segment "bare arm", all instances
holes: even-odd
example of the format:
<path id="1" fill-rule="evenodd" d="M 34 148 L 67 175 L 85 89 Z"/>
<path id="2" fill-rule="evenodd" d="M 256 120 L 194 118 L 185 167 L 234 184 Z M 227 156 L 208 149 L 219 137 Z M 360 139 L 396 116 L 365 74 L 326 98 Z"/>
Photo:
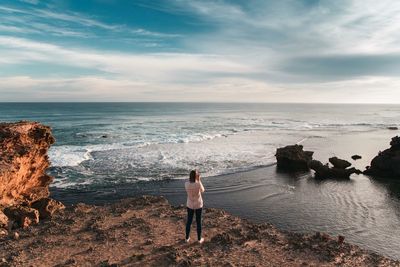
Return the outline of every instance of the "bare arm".
<path id="1" fill-rule="evenodd" d="M 199 181 L 200 186 L 200 190 L 202 193 L 206 190 L 205 189 L 201 181 Z"/>

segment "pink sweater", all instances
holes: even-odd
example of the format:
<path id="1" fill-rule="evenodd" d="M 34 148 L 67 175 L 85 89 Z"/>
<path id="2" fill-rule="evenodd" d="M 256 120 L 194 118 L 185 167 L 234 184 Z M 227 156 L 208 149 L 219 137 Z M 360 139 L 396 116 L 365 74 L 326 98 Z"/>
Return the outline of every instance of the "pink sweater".
<path id="1" fill-rule="evenodd" d="M 192 183 L 190 181 L 186 181 L 188 182 L 185 182 L 185 187 L 187 194 L 187 207 L 191 209 L 198 209 L 203 207 L 203 200 L 201 194 L 201 193 L 205 191 L 204 187 L 201 182 L 202 181 L 198 182 Z"/>

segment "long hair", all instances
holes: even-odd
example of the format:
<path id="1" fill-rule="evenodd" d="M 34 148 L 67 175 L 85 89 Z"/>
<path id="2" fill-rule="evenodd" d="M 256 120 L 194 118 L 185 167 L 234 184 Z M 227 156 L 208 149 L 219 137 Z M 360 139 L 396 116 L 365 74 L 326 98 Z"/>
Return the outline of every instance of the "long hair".
<path id="1" fill-rule="evenodd" d="M 196 176 L 197 172 L 196 170 L 192 170 L 190 173 L 189 180 L 192 184 L 193 183 L 196 181 Z"/>

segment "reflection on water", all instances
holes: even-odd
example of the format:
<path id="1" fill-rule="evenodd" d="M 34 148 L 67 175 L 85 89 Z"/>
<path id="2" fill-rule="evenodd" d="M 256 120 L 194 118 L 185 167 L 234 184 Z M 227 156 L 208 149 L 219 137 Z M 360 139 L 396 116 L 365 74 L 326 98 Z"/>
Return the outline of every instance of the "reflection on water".
<path id="1" fill-rule="evenodd" d="M 250 171 L 215 177 L 204 178 L 203 182 L 206 188 L 205 199 L 206 206 L 222 208 L 234 214 L 259 222 L 267 221 L 284 230 L 304 232 L 323 231 L 335 235 L 341 234 L 345 236 L 347 240 L 360 246 L 400 260 L 400 182 L 395 180 L 372 180 L 362 175 L 352 177 L 350 181 L 316 180 L 311 177 L 311 173 L 288 173 L 276 172 L 275 166 Z M 90 191 L 73 191 L 53 189 L 55 197 L 70 203 L 87 200 L 92 203 L 104 203 L 121 198 L 145 194 L 160 194 L 165 196 L 175 205 L 184 204 L 186 199 L 182 180 L 171 180 L 171 181 L 139 183 L 126 185 L 120 185 L 114 188 L 95 188 L 91 187 Z"/>
<path id="2" fill-rule="evenodd" d="M 379 186 L 385 188 L 390 196 L 396 199 L 400 199 L 400 183 L 398 180 L 394 179 L 390 179 L 377 178 L 370 181 L 376 186 Z"/>

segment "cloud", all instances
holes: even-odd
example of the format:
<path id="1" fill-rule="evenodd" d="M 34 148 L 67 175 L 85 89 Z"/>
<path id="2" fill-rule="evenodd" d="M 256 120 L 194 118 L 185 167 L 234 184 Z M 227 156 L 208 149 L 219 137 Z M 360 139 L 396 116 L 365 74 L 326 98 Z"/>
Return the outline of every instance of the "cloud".
<path id="1" fill-rule="evenodd" d="M 352 77 L 373 76 L 382 76 L 386 77 L 393 76 L 400 76 L 400 53 L 394 54 L 377 54 L 345 55 L 314 56 L 308 57 L 302 57 L 294 58 L 283 64 L 282 68 L 282 72 L 289 73 L 300 76 L 305 75 L 310 79 L 315 79 L 319 80 L 324 79 L 347 79 Z"/>
<path id="2" fill-rule="evenodd" d="M 125 34 L 133 36 L 141 36 L 149 38 L 175 38 L 183 36 L 179 34 L 165 33 L 151 31 L 141 28 L 132 28 L 124 25 L 105 23 L 101 21 L 76 12 L 65 10 L 63 12 L 50 10 L 46 8 L 32 7 L 20 8 L 5 6 L 0 6 L 0 14 L 3 13 L 4 15 L 0 24 L 4 28 L 0 28 L 0 31 L 6 31 L 10 32 L 10 28 L 5 27 L 12 27 L 16 30 L 13 32 L 28 33 L 45 34 L 45 33 L 59 36 L 80 37 L 97 37 L 92 30 L 94 28 L 105 31 L 109 33 Z M 37 1 L 27 1 L 33 4 Z"/>
<path id="3" fill-rule="evenodd" d="M 303 102 L 399 102 L 400 48 L 400 3 L 388 0 L 374 1 L 370 0 L 308 1 L 289 0 L 275 1 L 194 1 L 177 0 L 169 1 L 135 3 L 142 7 L 196 24 L 192 31 L 183 31 L 186 35 L 166 33 L 160 25 L 159 31 L 104 22 L 99 17 L 85 15 L 68 10 L 60 11 L 32 6 L 28 9 L 0 5 L 0 12 L 3 16 L 0 26 L 0 64 L 0 70 L 20 68 L 20 72 L 8 74 L 1 83 L 0 92 L 8 91 L 7 96 L 11 100 L 15 89 L 14 98 L 22 97 L 43 98 L 53 100 L 61 95 L 66 99 L 106 99 L 111 100 L 208 101 Z M 86 70 L 91 75 L 79 75 L 79 71 L 63 74 L 63 68 L 54 68 L 52 73 L 21 75 L 29 72 L 29 68 L 55 65 L 68 66 L 69 69 Z M 53 37 L 37 39 L 39 29 Z M 146 48 L 151 48 L 151 53 L 132 48 L 133 44 Z M 97 46 L 107 38 L 109 46 Z M 166 46 L 171 46 L 174 52 L 165 51 Z M 23 90 L 40 94 L 23 94 Z M 116 44 L 125 45 L 123 49 L 118 49 Z M 177 33 L 182 25 L 176 23 Z M 196 18 L 195 23 L 189 18 Z"/>
<path id="4" fill-rule="evenodd" d="M 314 79 L 320 67 L 320 72 L 324 72 L 321 78 L 331 79 L 335 77 L 341 79 L 358 76 L 369 75 L 393 75 L 399 67 L 393 62 L 389 63 L 391 57 L 400 53 L 400 3 L 392 1 L 369 1 L 355 0 L 351 1 L 316 1 L 312 6 L 305 1 L 253 1 L 249 4 L 234 4 L 224 1 L 178 1 L 180 5 L 186 7 L 187 12 L 192 12 L 202 17 L 204 21 L 212 21 L 216 26 L 215 32 L 197 35 L 187 40 L 187 45 L 208 52 L 212 51 L 218 54 L 232 54 L 241 55 L 247 63 L 257 65 L 261 68 L 276 72 L 287 71 L 297 71 L 303 76 L 309 75 L 310 79 Z M 349 73 L 337 68 L 342 64 L 347 64 L 354 59 L 352 65 L 357 67 L 359 71 L 352 71 L 348 69 Z M 373 67 L 373 59 L 377 59 Z M 287 67 L 281 68 L 284 63 Z M 332 71 L 332 75 L 327 74 Z"/>
<path id="5" fill-rule="evenodd" d="M 230 73 L 234 74 L 252 71 L 252 67 L 234 61 L 222 56 L 202 54 L 166 53 L 141 54 L 97 51 L 95 50 L 75 49 L 70 49 L 52 44 L 34 41 L 21 38 L 9 37 L 0 37 L 0 47 L 3 51 L 3 55 L 1 59 L 4 63 L 12 64 L 33 63 L 31 62 L 53 63 L 57 62 L 64 65 L 91 68 L 97 69 L 111 74 L 124 75 L 129 75 L 133 77 L 145 79 L 154 79 L 167 81 L 176 79 L 173 73 L 206 72 L 213 72 Z"/>

